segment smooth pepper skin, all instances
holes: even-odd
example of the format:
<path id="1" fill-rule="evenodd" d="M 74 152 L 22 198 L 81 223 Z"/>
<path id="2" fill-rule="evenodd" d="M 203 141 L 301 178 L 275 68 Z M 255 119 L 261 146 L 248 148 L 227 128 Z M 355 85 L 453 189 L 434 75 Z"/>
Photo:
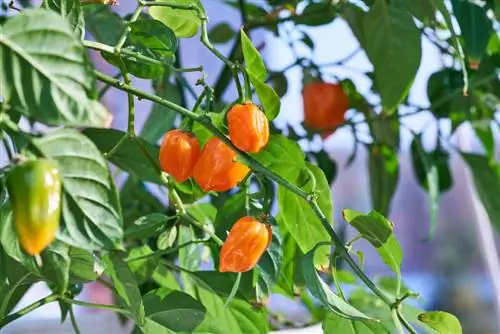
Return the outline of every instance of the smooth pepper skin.
<path id="1" fill-rule="evenodd" d="M 178 182 L 183 182 L 192 176 L 194 167 L 200 156 L 200 146 L 196 138 L 193 134 L 181 130 L 175 129 L 166 133 L 164 137 L 160 148 L 159 159 L 162 170 L 169 174 Z"/>
<path id="2" fill-rule="evenodd" d="M 251 216 L 246 216 L 241 218 L 233 225 L 225 242 L 222 247 L 220 255 L 220 261 L 219 272 L 245 272 L 254 268 L 272 240 L 272 233 L 271 226 L 263 223 Z"/>
<path id="3" fill-rule="evenodd" d="M 344 123 L 344 116 L 349 107 L 349 101 L 347 96 L 343 90 L 341 85 L 337 84 L 321 82 L 310 82 L 305 84 L 302 92 L 304 112 L 304 124 L 310 129 L 322 132 L 324 137 L 330 134 L 335 130 L 335 128 Z"/>
<path id="4" fill-rule="evenodd" d="M 269 126 L 268 121 L 264 113 L 253 103 L 246 103 L 244 104 L 238 104 L 232 107 L 227 116 L 228 124 L 228 130 L 231 141 L 237 148 L 245 152 L 256 153 L 260 151 L 267 143 L 269 139 Z"/>
<path id="5" fill-rule="evenodd" d="M 198 184 L 205 192 L 212 191 L 220 192 L 228 190 L 236 186 L 239 182 L 243 180 L 250 170 L 248 167 L 241 163 L 236 161 L 236 153 L 222 141 L 216 137 L 211 137 L 204 146 L 200 157 L 194 168 L 193 177 Z"/>
<path id="6" fill-rule="evenodd" d="M 59 226 L 61 213 L 61 176 L 54 161 L 44 159 L 32 160 L 23 163 L 14 168 L 9 174 L 7 178 L 7 187 L 12 205 L 14 224 L 18 237 L 20 243 L 25 252 L 33 256 L 40 254 L 55 238 Z"/>

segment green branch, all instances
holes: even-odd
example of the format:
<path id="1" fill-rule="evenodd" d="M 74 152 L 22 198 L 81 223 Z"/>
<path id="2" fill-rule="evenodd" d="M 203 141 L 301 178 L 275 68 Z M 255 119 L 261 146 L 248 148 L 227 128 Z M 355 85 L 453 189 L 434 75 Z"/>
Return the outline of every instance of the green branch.
<path id="1" fill-rule="evenodd" d="M 54 294 L 52 294 L 33 303 L 18 311 L 0 319 L 0 329 L 4 327 L 11 322 L 14 321 L 30 312 L 42 306 L 58 300 L 58 296 Z"/>

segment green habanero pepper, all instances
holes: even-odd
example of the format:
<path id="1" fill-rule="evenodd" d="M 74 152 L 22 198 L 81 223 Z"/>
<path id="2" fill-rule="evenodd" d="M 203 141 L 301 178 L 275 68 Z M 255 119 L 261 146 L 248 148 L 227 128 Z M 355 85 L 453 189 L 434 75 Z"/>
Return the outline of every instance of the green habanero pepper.
<path id="1" fill-rule="evenodd" d="M 18 237 L 20 243 L 25 252 L 33 256 L 40 254 L 55 238 L 59 226 L 61 211 L 61 177 L 55 162 L 45 159 L 29 160 L 17 166 L 8 174 L 7 181 L 7 187 L 10 198 L 12 204 L 14 224 Z"/>

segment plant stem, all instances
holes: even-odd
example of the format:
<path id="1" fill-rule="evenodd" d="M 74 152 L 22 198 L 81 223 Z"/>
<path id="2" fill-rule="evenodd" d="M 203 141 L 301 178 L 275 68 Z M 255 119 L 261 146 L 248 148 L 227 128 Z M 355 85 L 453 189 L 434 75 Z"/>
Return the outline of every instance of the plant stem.
<path id="1" fill-rule="evenodd" d="M 75 334 L 81 334 L 81 332 L 78 326 L 78 324 L 75 317 L 73 308 L 71 305 L 69 309 L 71 324 L 72 322 L 73 331 L 74 329 Z"/>
<path id="2" fill-rule="evenodd" d="M 417 334 L 417 332 L 409 322 L 404 318 L 402 314 L 401 314 L 399 309 L 396 310 L 397 316 L 398 318 L 406 329 L 412 334 Z"/>
<path id="3" fill-rule="evenodd" d="M 60 300 L 69 304 L 77 305 L 90 308 L 105 310 L 107 310 L 127 315 L 129 315 L 128 311 L 122 308 L 112 305 L 98 304 L 90 303 L 78 300 L 65 297 L 59 297 L 59 301 Z"/>
<path id="4" fill-rule="evenodd" d="M 396 309 L 392 309 L 391 312 L 391 316 L 393 320 L 393 322 L 396 328 L 398 333 L 401 334 L 405 334 L 405 332 L 404 331 Z"/>
<path id="5" fill-rule="evenodd" d="M 38 308 L 42 306 L 55 301 L 58 300 L 58 296 L 54 294 L 52 294 L 33 303 L 18 311 L 0 319 L 0 329 L 4 327 L 11 322 L 17 319 Z"/>
<path id="6" fill-rule="evenodd" d="M 16 290 L 31 274 L 30 271 L 23 276 L 10 288 L 3 301 L 0 308 L 0 317 L 5 315 L 9 302 L 12 297 L 13 294 Z"/>
<path id="7" fill-rule="evenodd" d="M 162 257 L 162 256 L 174 253 L 180 249 L 181 249 L 190 245 L 197 244 L 205 243 L 208 241 L 206 240 L 193 240 L 189 242 L 187 242 L 176 247 L 170 248 L 163 251 L 159 251 L 141 256 L 124 260 L 128 263 L 136 261 L 150 259 L 148 258 Z"/>

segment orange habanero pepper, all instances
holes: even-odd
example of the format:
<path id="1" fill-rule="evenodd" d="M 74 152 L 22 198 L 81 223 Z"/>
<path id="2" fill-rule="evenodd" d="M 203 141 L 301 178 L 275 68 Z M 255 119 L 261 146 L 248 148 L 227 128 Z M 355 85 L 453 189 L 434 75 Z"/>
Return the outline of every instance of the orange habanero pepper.
<path id="1" fill-rule="evenodd" d="M 176 129 L 166 133 L 161 144 L 159 158 L 161 168 L 170 175 L 178 182 L 183 182 L 192 176 L 194 167 L 200 156 L 200 146 L 195 136 L 188 132 Z"/>
<path id="2" fill-rule="evenodd" d="M 193 177 L 198 184 L 205 192 L 212 191 L 220 192 L 228 190 L 236 186 L 242 180 L 243 180 L 250 170 L 248 167 L 241 163 L 235 161 L 236 153 L 217 137 L 212 137 L 204 146 L 200 157 L 194 168 Z"/>
<path id="3" fill-rule="evenodd" d="M 244 272 L 254 268 L 272 240 L 272 231 L 271 226 L 263 223 L 251 216 L 245 216 L 237 221 L 232 227 L 226 240 L 222 247 L 220 255 L 220 261 L 219 272 Z"/>
<path id="4" fill-rule="evenodd" d="M 243 104 L 238 104 L 232 107 L 227 116 L 228 122 L 228 130 L 231 141 L 237 148 L 245 152 L 257 153 L 266 145 L 269 139 L 269 126 L 268 121 L 264 113 L 253 103 L 247 103 Z"/>
<path id="5" fill-rule="evenodd" d="M 314 81 L 304 85 L 302 94 L 303 98 L 304 116 L 304 124 L 310 129 L 322 132 L 323 137 L 326 137 L 335 131 L 335 128 L 344 123 L 344 116 L 349 106 L 348 98 L 340 84 L 327 83 L 318 81 Z"/>

